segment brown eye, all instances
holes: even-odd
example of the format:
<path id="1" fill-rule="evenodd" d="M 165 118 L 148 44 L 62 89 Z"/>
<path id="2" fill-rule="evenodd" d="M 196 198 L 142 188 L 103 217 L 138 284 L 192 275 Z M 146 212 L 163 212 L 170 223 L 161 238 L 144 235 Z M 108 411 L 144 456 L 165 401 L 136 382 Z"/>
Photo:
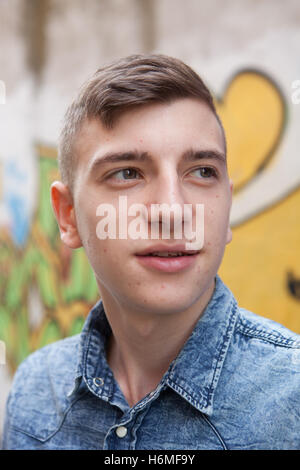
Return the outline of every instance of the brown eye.
<path id="1" fill-rule="evenodd" d="M 118 171 L 111 176 L 115 177 L 117 179 L 121 180 L 136 179 L 134 178 L 138 177 L 138 171 L 133 168 L 127 168 Z"/>
<path id="2" fill-rule="evenodd" d="M 216 172 L 213 168 L 209 167 L 201 167 L 191 172 L 197 176 L 199 176 L 202 178 L 209 178 L 216 177 Z"/>

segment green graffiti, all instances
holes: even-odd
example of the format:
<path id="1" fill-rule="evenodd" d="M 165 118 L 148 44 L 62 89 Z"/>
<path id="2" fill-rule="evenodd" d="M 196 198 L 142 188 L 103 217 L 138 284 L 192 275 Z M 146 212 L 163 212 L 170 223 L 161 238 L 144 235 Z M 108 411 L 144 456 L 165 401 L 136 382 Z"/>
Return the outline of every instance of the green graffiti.
<path id="1" fill-rule="evenodd" d="M 53 149 L 40 147 L 38 156 L 39 172 L 39 181 L 38 202 L 28 238 L 25 246 L 21 249 L 15 246 L 8 230 L 1 230 L 0 235 L 0 340 L 5 341 L 7 362 L 13 372 L 20 362 L 31 352 L 52 342 L 80 332 L 87 313 L 99 297 L 97 284 L 83 249 L 70 250 L 62 244 L 50 201 L 50 186 L 53 180 L 58 178 L 57 164 Z M 37 315 L 36 309 L 40 310 Z"/>

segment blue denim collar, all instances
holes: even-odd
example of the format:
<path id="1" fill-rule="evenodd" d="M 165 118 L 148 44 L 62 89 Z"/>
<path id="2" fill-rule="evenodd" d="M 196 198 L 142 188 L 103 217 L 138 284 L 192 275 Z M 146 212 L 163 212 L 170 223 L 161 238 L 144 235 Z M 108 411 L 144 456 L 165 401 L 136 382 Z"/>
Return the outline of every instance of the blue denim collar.
<path id="1" fill-rule="evenodd" d="M 215 289 L 211 299 L 196 325 L 191 335 L 176 358 L 172 363 L 161 381 L 161 386 L 168 386 L 180 395 L 198 410 L 208 415 L 212 415 L 213 407 L 213 398 L 237 318 L 237 305 L 234 296 L 217 275 Z M 101 299 L 92 309 L 87 318 L 80 336 L 78 355 L 77 370 L 75 376 L 75 385 L 69 396 L 75 394 L 83 382 L 93 394 L 106 401 L 111 399 L 114 389 L 114 380 L 113 375 L 106 361 L 105 353 L 107 340 L 111 333 L 110 327 L 105 314 Z"/>
<path id="2" fill-rule="evenodd" d="M 213 411 L 213 397 L 221 372 L 237 319 L 237 304 L 233 295 L 217 275 L 215 289 L 212 297 L 205 310 L 196 325 L 190 337 L 186 343 L 175 361 L 167 380 L 168 385 L 176 391 L 188 401 L 192 405 L 200 411 L 210 416 Z"/>

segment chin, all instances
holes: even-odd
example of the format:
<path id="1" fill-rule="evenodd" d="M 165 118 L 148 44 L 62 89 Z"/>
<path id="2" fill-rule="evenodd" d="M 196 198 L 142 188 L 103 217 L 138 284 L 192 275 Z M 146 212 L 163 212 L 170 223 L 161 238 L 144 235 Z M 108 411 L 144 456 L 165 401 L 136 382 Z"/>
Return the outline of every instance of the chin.
<path id="1" fill-rule="evenodd" d="M 157 292 L 158 288 L 153 292 L 148 292 L 144 295 L 139 296 L 132 299 L 137 309 L 141 309 L 146 313 L 156 313 L 161 315 L 165 315 L 177 313 L 187 310 L 198 299 L 199 293 L 197 294 L 189 292 L 183 295 L 176 295 L 172 288 L 172 292 L 166 288 L 162 287 L 160 291 L 165 290 L 165 292 Z M 194 298 L 194 302 L 190 300 Z"/>

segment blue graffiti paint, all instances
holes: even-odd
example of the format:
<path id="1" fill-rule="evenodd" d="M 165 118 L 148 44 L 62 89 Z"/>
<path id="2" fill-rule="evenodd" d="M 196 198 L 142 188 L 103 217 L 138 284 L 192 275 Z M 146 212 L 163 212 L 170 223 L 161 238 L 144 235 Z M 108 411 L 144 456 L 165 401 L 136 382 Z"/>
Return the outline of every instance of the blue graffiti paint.
<path id="1" fill-rule="evenodd" d="M 19 168 L 17 162 L 11 159 L 4 167 L 4 179 L 5 183 L 4 188 L 4 203 L 10 215 L 11 224 L 10 228 L 13 241 L 19 248 L 25 244 L 29 231 L 29 221 L 28 206 L 24 192 L 25 184 L 27 177 L 26 172 Z"/>
<path id="2" fill-rule="evenodd" d="M 29 223 L 24 202 L 20 196 L 16 194 L 8 194 L 5 199 L 5 203 L 10 213 L 12 219 L 12 223 L 11 228 L 13 241 L 17 246 L 23 246 L 26 241 L 29 230 Z"/>

